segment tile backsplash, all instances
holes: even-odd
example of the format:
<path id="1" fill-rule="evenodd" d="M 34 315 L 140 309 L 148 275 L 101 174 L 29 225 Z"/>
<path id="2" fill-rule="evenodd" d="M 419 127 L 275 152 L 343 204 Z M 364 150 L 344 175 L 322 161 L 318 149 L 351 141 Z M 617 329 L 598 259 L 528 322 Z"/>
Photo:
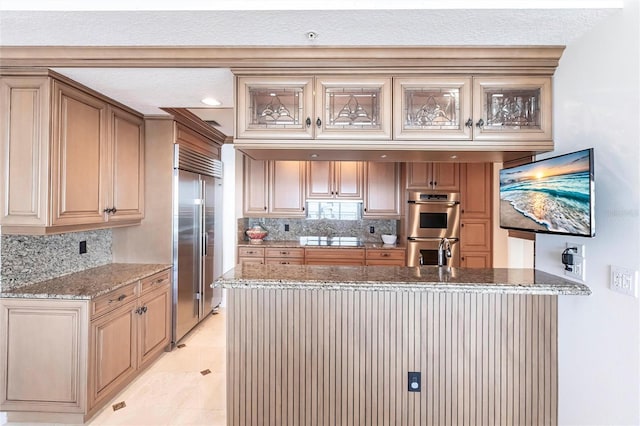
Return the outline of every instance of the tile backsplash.
<path id="1" fill-rule="evenodd" d="M 292 218 L 240 218 L 238 222 L 238 241 L 248 240 L 244 230 L 258 223 L 270 233 L 265 239 L 275 241 L 297 240 L 302 236 L 352 237 L 358 237 L 364 242 L 381 242 L 381 234 L 397 234 L 398 220 L 372 219 L 350 220 L 337 220 L 321 219 L 315 220 Z M 285 231 L 285 225 L 289 225 L 289 231 Z M 370 227 L 374 227 L 374 233 L 370 233 Z"/>
<path id="2" fill-rule="evenodd" d="M 42 236 L 8 235 L 0 235 L 0 290 L 6 290 L 80 271 L 112 262 L 112 234 L 111 229 Z M 86 240 L 87 252 L 79 255 L 79 243 Z"/>

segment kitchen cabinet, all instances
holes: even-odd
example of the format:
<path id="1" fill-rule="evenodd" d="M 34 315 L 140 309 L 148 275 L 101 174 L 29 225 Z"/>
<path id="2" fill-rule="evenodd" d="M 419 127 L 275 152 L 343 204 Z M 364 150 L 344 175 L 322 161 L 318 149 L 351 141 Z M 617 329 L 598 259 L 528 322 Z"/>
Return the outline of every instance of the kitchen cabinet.
<path id="1" fill-rule="evenodd" d="M 306 199 L 335 199 L 362 200 L 363 194 L 363 163 L 358 161 L 307 161 L 306 192 Z"/>
<path id="2" fill-rule="evenodd" d="M 493 163 L 467 163 L 461 165 L 460 244 L 461 266 L 468 267 L 492 267 L 492 225 Z"/>
<path id="3" fill-rule="evenodd" d="M 460 188 L 460 171 L 458 163 L 418 162 L 409 162 L 407 165 L 406 189 L 411 189 L 415 188 L 420 189 L 426 188 L 441 191 L 459 192 Z"/>
<path id="4" fill-rule="evenodd" d="M 363 216 L 369 218 L 398 218 L 401 216 L 400 171 L 400 164 L 391 162 L 366 162 L 364 176 L 364 199 Z"/>
<path id="5" fill-rule="evenodd" d="M 305 250 L 304 248 L 279 248 L 274 247 L 270 248 L 265 248 L 265 264 L 287 264 L 302 265 L 304 264 Z"/>
<path id="6" fill-rule="evenodd" d="M 91 300 L 81 299 L 0 298 L 0 383 L 0 411 L 17 412 L 26 417 L 58 422 L 83 423 L 137 376 L 141 370 L 152 362 L 168 347 L 171 337 L 171 270 L 168 269 L 145 277 Z"/>
<path id="7" fill-rule="evenodd" d="M 304 199 L 305 179 L 305 161 L 274 161 L 254 160 L 245 156 L 243 162 L 243 178 L 244 197 L 243 210 L 245 216 L 262 217 L 305 217 Z"/>
<path id="8" fill-rule="evenodd" d="M 366 76 L 359 77 L 345 76 L 268 76 L 240 76 L 237 80 L 237 99 L 236 138 L 243 139 L 379 139 L 387 140 L 391 138 L 391 78 Z"/>
<path id="9" fill-rule="evenodd" d="M 509 76 L 494 77 L 402 77 L 394 79 L 394 140 L 454 140 L 497 141 L 552 141 L 551 114 L 551 100 L 552 90 L 550 77 Z"/>
<path id="10" fill-rule="evenodd" d="M 265 260 L 265 251 L 264 247 L 254 247 L 238 246 L 238 253 L 237 264 L 241 265 L 251 263 L 255 263 L 264 264 Z"/>
<path id="11" fill-rule="evenodd" d="M 8 166 L 2 169 L 0 197 L 3 201 L 3 211 L 0 220 L 3 234 L 45 234 L 137 224 L 144 218 L 144 129 L 142 116 L 116 103 L 69 80 L 44 76 L 5 77 L 0 78 L 1 117 L 3 128 L 10 129 L 0 137 L 0 161 Z"/>
<path id="12" fill-rule="evenodd" d="M 403 249 L 392 248 L 394 249 L 374 249 L 366 248 L 366 266 L 406 266 L 406 251 Z"/>
<path id="13" fill-rule="evenodd" d="M 320 265 L 365 266 L 365 249 L 353 248 L 305 248 L 305 264 L 310 265 Z"/>

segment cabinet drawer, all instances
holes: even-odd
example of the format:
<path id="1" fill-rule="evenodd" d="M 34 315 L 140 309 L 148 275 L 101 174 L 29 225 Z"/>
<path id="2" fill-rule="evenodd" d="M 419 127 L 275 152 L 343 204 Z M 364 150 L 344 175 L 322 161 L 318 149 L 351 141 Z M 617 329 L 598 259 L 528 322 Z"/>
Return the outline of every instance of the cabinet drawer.
<path id="1" fill-rule="evenodd" d="M 390 259 L 389 260 L 383 259 L 367 259 L 366 264 L 366 266 L 405 266 L 405 260 L 403 259 L 394 259 L 396 260 Z"/>
<path id="2" fill-rule="evenodd" d="M 238 256 L 241 257 L 264 257 L 265 251 L 264 247 L 238 247 Z"/>
<path id="3" fill-rule="evenodd" d="M 314 259 L 326 259 L 365 260 L 365 249 L 335 248 L 329 248 L 325 249 L 321 248 L 307 248 L 305 251 L 305 256 L 307 260 Z"/>
<path id="4" fill-rule="evenodd" d="M 138 282 L 136 282 L 99 297 L 92 301 L 91 306 L 91 317 L 93 318 L 113 310 L 130 302 L 137 297 L 137 288 Z"/>
<path id="5" fill-rule="evenodd" d="M 242 257 L 238 259 L 238 265 L 253 264 L 263 264 L 265 263 L 264 258 L 260 257 Z"/>
<path id="6" fill-rule="evenodd" d="M 405 250 L 387 249 L 368 249 L 366 252 L 366 256 L 367 260 L 373 260 L 377 259 L 386 260 L 405 260 Z"/>
<path id="7" fill-rule="evenodd" d="M 145 278 L 141 280 L 141 294 L 143 294 L 154 289 L 161 287 L 171 282 L 170 270 L 166 270 L 155 274 Z"/>
<path id="8" fill-rule="evenodd" d="M 300 248 L 265 248 L 265 254 L 267 258 L 304 258 L 304 249 Z"/>
<path id="9" fill-rule="evenodd" d="M 303 265 L 304 263 L 304 259 L 302 258 L 291 258 L 283 257 L 279 258 L 271 257 L 272 258 L 267 257 L 265 263 L 268 264 L 280 264 L 285 265 L 289 264 L 294 265 Z"/>

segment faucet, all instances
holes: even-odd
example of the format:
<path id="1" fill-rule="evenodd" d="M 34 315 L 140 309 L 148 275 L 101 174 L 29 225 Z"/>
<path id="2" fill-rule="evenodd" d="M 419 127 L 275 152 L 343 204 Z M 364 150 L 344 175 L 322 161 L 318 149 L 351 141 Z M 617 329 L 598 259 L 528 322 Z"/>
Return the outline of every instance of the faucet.
<path id="1" fill-rule="evenodd" d="M 438 248 L 438 266 L 447 266 L 447 258 L 451 258 L 451 249 L 449 240 L 446 238 L 442 238 L 439 243 Z"/>

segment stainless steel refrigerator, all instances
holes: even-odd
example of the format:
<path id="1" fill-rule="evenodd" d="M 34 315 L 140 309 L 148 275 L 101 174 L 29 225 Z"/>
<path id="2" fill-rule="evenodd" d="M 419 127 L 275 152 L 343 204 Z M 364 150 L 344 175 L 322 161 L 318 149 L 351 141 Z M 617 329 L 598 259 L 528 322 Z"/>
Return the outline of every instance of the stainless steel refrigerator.
<path id="1" fill-rule="evenodd" d="M 173 333 L 172 344 L 174 345 L 220 304 L 222 297 L 222 289 L 212 289 L 211 285 L 221 273 L 222 262 L 221 249 L 222 212 L 221 208 L 222 192 L 222 163 L 207 156 L 179 145 L 175 145 L 174 160 L 173 205 Z"/>

